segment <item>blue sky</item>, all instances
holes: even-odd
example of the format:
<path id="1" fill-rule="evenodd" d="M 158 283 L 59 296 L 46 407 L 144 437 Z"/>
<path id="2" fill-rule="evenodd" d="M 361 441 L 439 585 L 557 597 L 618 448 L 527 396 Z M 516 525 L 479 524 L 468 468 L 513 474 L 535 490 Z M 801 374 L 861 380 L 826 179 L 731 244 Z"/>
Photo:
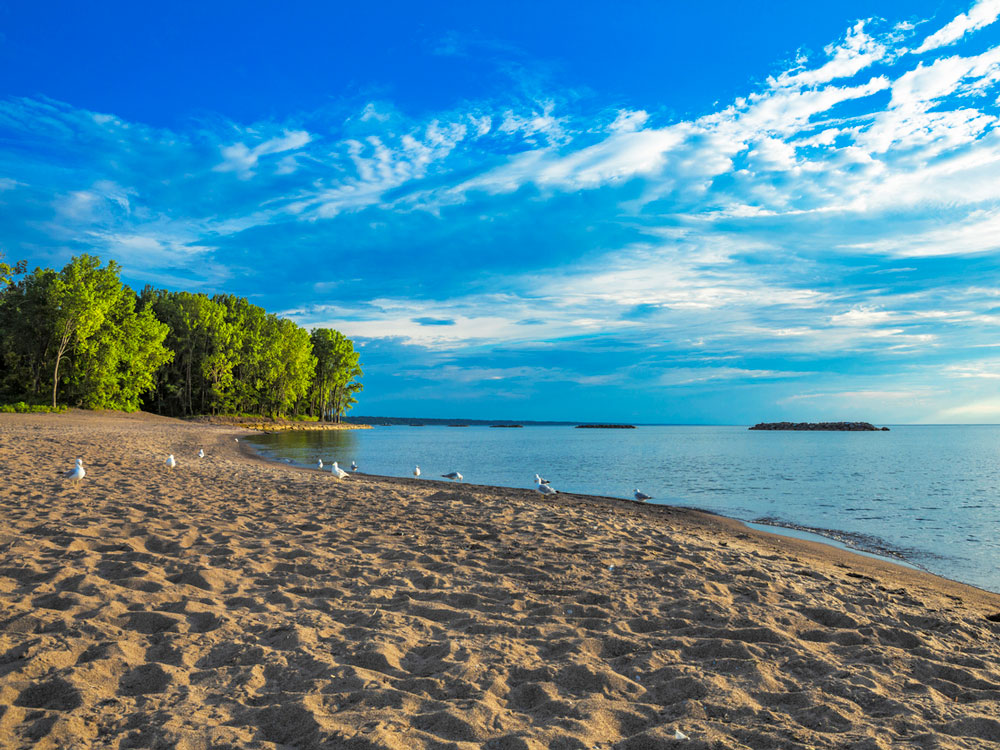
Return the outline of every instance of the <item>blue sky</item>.
<path id="1" fill-rule="evenodd" d="M 1000 422 L 1000 21 L 1000 0 L 917 2 L 768 3 L 766 14 L 750 4 L 586 3 L 387 3 L 365 10 L 359 4 L 175 3 L 167 10 L 136 3 L 0 5 L 0 246 L 10 258 L 56 267 L 83 251 L 120 261 L 129 284 L 238 294 L 307 326 L 334 326 L 356 339 L 367 374 L 359 413 L 414 416 L 736 423 L 783 419 L 866 419 L 876 422 Z"/>

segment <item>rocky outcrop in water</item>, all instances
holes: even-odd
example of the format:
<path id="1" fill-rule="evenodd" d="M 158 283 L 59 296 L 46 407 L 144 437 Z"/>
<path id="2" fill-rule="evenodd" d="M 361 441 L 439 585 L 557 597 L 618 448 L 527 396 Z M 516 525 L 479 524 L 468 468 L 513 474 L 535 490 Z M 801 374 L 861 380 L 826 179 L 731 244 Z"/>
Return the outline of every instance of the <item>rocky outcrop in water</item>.
<path id="1" fill-rule="evenodd" d="M 802 423 L 779 422 L 775 423 L 760 423 L 748 428 L 752 430 L 780 430 L 803 431 L 890 431 L 887 427 L 878 428 L 867 422 L 836 422 Z"/>

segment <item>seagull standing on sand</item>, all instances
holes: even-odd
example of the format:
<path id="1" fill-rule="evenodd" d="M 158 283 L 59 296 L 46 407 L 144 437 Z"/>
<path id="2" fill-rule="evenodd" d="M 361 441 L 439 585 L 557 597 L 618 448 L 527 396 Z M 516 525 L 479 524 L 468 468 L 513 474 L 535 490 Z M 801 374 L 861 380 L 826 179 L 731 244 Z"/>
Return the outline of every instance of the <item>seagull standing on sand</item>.
<path id="1" fill-rule="evenodd" d="M 205 456 L 204 450 L 203 449 L 199 449 L 198 456 L 200 458 L 204 458 Z"/>
<path id="2" fill-rule="evenodd" d="M 545 479 L 541 478 L 536 472 L 535 477 L 535 481 L 537 485 L 546 485 L 550 484 L 550 480 Z"/>
<path id="3" fill-rule="evenodd" d="M 64 477 L 71 480 L 81 480 L 85 477 L 86 473 L 84 469 L 82 459 L 78 458 L 73 469 L 70 470 L 63 473 Z"/>
<path id="4" fill-rule="evenodd" d="M 331 471 L 338 479 L 342 479 L 348 475 L 348 473 L 339 467 L 338 462 L 334 461 L 331 467 Z"/>
<path id="5" fill-rule="evenodd" d="M 444 478 L 448 478 L 457 481 L 463 481 L 463 475 L 456 471 L 454 471 L 447 474 L 441 475 Z"/>
<path id="6" fill-rule="evenodd" d="M 557 490 L 554 489 L 550 484 L 546 483 L 539 483 L 536 487 L 536 491 L 544 495 L 552 495 L 557 494 Z"/>
<path id="7" fill-rule="evenodd" d="M 418 465 L 414 467 L 413 475 L 415 478 L 419 478 L 421 473 L 420 468 Z"/>
<path id="8" fill-rule="evenodd" d="M 167 468 L 171 469 L 176 466 L 176 461 L 172 453 L 167 458 L 165 463 L 166 463 Z"/>
<path id="9" fill-rule="evenodd" d="M 321 458 L 317 459 L 317 469 L 323 469 L 324 464 Z"/>
<path id="10" fill-rule="evenodd" d="M 358 471 L 358 467 L 355 461 L 352 461 L 351 469 L 353 473 Z"/>
<path id="11" fill-rule="evenodd" d="M 640 502 L 644 502 L 650 499 L 652 499 L 651 496 L 641 492 L 637 487 L 634 492 L 634 499 Z"/>

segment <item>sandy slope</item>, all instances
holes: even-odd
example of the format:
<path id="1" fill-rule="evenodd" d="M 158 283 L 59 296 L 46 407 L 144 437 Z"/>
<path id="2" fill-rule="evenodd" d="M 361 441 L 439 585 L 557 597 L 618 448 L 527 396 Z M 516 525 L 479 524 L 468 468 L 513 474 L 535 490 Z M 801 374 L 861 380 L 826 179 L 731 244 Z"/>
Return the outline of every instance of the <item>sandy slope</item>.
<path id="1" fill-rule="evenodd" d="M 355 476 L 339 482 L 328 474 L 268 464 L 242 453 L 231 428 L 194 425 L 152 417 L 73 413 L 55 416 L 0 415 L 0 747 L 224 748 L 251 747 L 568 749 L 573 748 L 1000 748 L 1000 625 L 986 618 L 1000 611 L 1000 597 L 817 545 L 780 539 L 702 514 L 575 497 L 543 498 L 529 492 Z M 79 486 L 67 486 L 55 476 L 80 455 L 89 474 Z M 168 451 L 180 462 L 172 472 L 161 465 Z"/>

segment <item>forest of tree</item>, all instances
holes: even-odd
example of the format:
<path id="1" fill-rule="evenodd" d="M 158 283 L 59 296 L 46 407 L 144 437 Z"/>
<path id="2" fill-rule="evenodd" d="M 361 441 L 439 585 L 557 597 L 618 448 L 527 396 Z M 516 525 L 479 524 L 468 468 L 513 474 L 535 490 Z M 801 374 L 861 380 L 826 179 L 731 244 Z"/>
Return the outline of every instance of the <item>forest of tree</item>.
<path id="1" fill-rule="evenodd" d="M 73 258 L 61 271 L 39 268 L 27 274 L 24 262 L 12 266 L 0 261 L 0 401 L 60 404 L 99 409 L 144 410 L 177 417 L 205 414 L 260 414 L 274 416 L 308 416 L 337 422 L 356 401 L 362 370 L 351 340 L 332 329 L 304 329 L 238 297 L 158 290 L 147 287 L 138 295 L 120 281 L 120 267 L 112 260 L 105 266 L 94 256 L 85 255 Z"/>

